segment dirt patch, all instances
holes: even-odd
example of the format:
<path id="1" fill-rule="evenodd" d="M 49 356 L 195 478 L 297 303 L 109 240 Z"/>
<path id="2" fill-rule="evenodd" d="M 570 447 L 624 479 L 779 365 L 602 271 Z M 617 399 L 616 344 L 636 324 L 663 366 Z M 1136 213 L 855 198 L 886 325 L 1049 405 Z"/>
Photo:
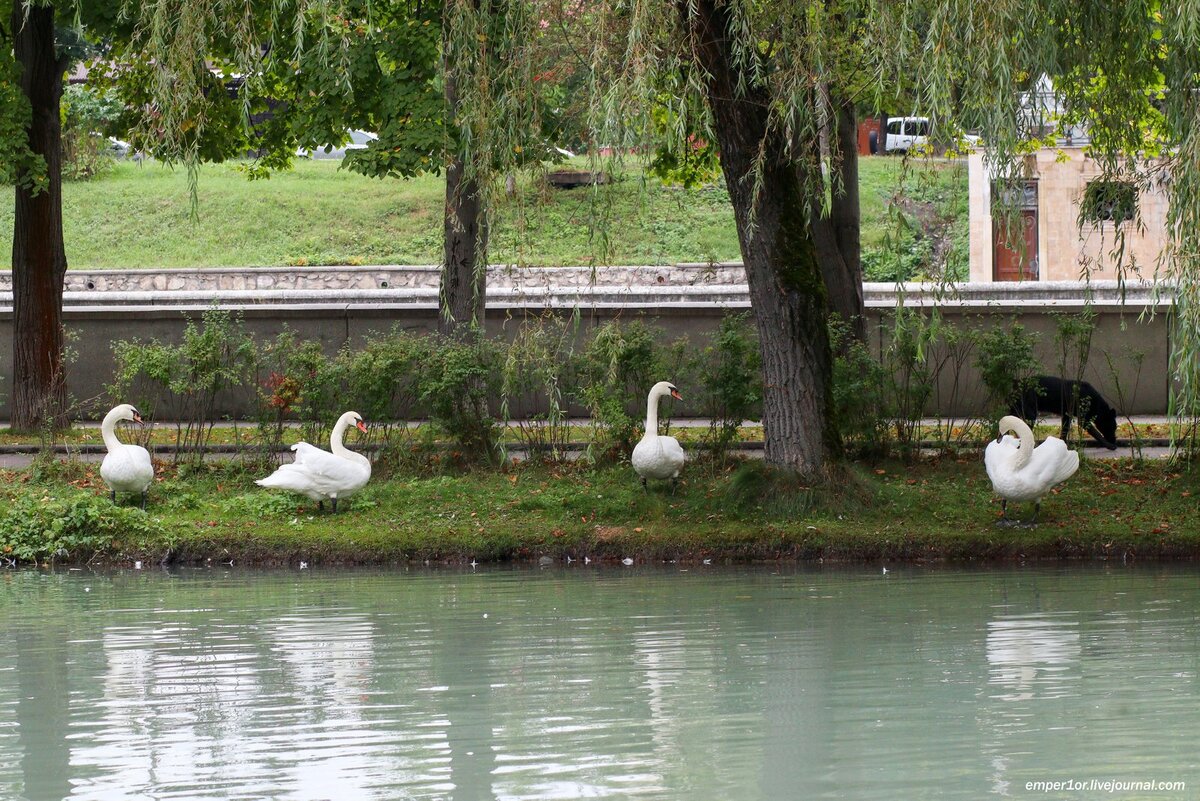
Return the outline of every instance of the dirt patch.
<path id="1" fill-rule="evenodd" d="M 594 530 L 596 541 L 601 543 L 614 541 L 623 538 L 627 533 L 624 527 L 614 526 L 596 526 Z"/>

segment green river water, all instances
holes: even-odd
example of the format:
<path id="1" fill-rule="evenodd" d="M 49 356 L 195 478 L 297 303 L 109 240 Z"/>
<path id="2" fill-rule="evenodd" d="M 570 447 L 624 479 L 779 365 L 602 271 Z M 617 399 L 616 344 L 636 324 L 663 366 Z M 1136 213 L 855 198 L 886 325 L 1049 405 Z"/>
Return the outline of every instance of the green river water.
<path id="1" fill-rule="evenodd" d="M 596 568 L 576 565 L 542 570 L 248 571 L 0 572 L 0 799 L 575 799 L 985 799 L 1200 799 L 1200 570 L 1190 566 L 980 569 L 838 569 Z"/>

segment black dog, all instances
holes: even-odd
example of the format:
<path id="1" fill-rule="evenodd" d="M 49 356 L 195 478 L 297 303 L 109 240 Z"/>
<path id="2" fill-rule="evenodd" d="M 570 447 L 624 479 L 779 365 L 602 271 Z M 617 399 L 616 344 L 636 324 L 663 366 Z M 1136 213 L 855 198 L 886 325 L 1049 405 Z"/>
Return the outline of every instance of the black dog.
<path id="1" fill-rule="evenodd" d="M 1069 435 L 1072 418 L 1078 418 L 1080 426 L 1091 436 L 1111 451 L 1116 449 L 1116 411 L 1090 383 L 1050 376 L 1036 376 L 1023 392 L 1016 396 L 1010 406 L 1011 414 L 1021 417 L 1032 427 L 1035 423 L 1039 412 L 1059 413 L 1062 418 L 1062 437 L 1065 441 Z"/>

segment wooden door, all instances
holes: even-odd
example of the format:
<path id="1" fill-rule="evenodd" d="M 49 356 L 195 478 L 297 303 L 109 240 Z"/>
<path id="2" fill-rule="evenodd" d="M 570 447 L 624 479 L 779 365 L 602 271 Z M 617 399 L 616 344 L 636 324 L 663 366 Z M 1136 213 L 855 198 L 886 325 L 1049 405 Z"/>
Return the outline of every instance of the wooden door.
<path id="1" fill-rule="evenodd" d="M 1037 182 L 1028 181 L 1018 188 L 1019 194 L 1010 194 L 1007 200 L 1020 206 L 1019 217 L 1001 215 L 1000 219 L 992 212 L 991 233 L 992 248 L 991 269 L 992 281 L 1038 281 L 1038 199 Z M 1015 236 L 1009 235 L 1009 224 L 1020 224 L 1021 230 L 1015 232 Z M 992 206 L 995 210 L 999 186 L 992 189 Z"/>

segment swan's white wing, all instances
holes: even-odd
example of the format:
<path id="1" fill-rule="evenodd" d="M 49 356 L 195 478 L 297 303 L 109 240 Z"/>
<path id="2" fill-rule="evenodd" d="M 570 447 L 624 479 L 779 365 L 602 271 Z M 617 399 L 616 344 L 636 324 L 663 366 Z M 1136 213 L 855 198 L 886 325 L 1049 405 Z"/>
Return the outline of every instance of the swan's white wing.
<path id="1" fill-rule="evenodd" d="M 663 457 L 666 461 L 675 465 L 676 469 L 681 468 L 686 461 L 687 457 L 685 452 L 680 444 L 675 438 L 667 436 L 660 436 L 659 441 L 662 449 Z"/>
<path id="2" fill-rule="evenodd" d="M 315 500 L 346 496 L 362 488 L 370 480 L 371 468 L 368 460 L 343 458 L 301 441 L 291 448 L 296 453 L 295 462 L 282 466 L 271 475 L 255 482 L 261 486 L 282 488 L 303 494 Z"/>
<path id="3" fill-rule="evenodd" d="M 1009 483 L 1008 479 L 1012 469 L 1011 465 L 1019 449 L 1019 439 L 1006 434 L 998 441 L 989 442 L 985 450 L 985 467 L 994 489 L 999 494 L 1004 495 Z"/>
<path id="4" fill-rule="evenodd" d="M 308 443 L 302 441 L 291 446 L 291 450 L 295 452 L 294 464 L 304 464 L 309 458 L 318 459 L 322 456 L 332 456 L 332 454 Z"/>
<path id="5" fill-rule="evenodd" d="M 1031 472 L 1030 481 L 1044 488 L 1043 493 L 1055 485 L 1064 481 L 1077 471 L 1079 464 L 1078 454 L 1070 450 L 1063 441 L 1055 437 L 1048 437 L 1033 451 L 1033 456 L 1024 470 Z"/>
<path id="6" fill-rule="evenodd" d="M 123 444 L 117 448 L 110 448 L 101 465 L 100 474 L 111 489 L 124 492 L 144 492 L 153 480 L 154 473 L 151 459 L 147 450 L 139 445 Z"/>
<path id="7" fill-rule="evenodd" d="M 308 471 L 303 466 L 293 463 L 280 466 L 271 476 L 256 480 L 257 485 L 264 487 L 284 489 L 304 495 L 314 500 L 322 500 L 326 497 L 317 487 Z"/>
<path id="8" fill-rule="evenodd" d="M 666 479 L 676 477 L 686 460 L 686 454 L 676 439 L 672 437 L 650 435 L 643 438 L 634 449 L 631 461 L 637 473 L 644 478 Z"/>

